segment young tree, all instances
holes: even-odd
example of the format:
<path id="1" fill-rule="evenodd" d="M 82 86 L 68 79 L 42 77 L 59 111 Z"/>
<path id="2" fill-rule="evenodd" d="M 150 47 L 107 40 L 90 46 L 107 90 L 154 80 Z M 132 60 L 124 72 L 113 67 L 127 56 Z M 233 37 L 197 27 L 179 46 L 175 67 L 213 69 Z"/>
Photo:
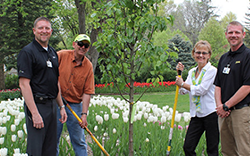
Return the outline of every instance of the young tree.
<path id="1" fill-rule="evenodd" d="M 166 29 L 169 22 L 173 22 L 171 18 L 167 19 L 163 17 L 159 17 L 157 14 L 159 0 L 144 1 L 145 0 L 113 0 L 105 4 L 100 5 L 100 10 L 90 16 L 95 19 L 95 28 L 101 28 L 102 32 L 98 36 L 98 40 L 94 45 L 96 46 L 97 50 L 101 52 L 101 58 L 99 58 L 100 68 L 103 73 L 102 81 L 107 82 L 113 82 L 120 92 L 121 96 L 130 104 L 129 109 L 129 155 L 132 156 L 134 152 L 133 149 L 133 116 L 132 109 L 136 107 L 136 103 L 139 99 L 134 99 L 134 93 L 136 88 L 134 86 L 135 78 L 140 74 L 140 70 L 146 65 L 151 64 L 153 67 L 151 71 L 147 71 L 152 74 L 152 79 L 149 79 L 155 84 L 162 79 L 161 73 L 161 69 L 167 68 L 165 50 L 162 48 L 153 44 L 152 37 L 155 31 L 159 30 L 162 31 Z M 129 99 L 127 99 L 123 96 L 124 92 L 129 94 Z M 124 89 L 125 85 L 129 86 L 128 93 Z"/>

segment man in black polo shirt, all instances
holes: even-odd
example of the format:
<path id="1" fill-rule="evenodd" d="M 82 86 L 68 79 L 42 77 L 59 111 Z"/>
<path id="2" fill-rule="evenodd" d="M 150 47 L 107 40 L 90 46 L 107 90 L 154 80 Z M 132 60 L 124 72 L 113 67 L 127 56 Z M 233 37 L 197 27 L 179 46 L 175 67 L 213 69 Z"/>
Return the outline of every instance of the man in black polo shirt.
<path id="1" fill-rule="evenodd" d="M 225 35 L 230 45 L 230 50 L 226 53 L 221 56 L 218 66 L 217 74 L 215 80 L 214 84 L 216 85 L 215 92 L 215 97 L 217 108 L 217 113 L 219 117 L 219 124 L 221 139 L 221 151 L 224 156 L 233 156 L 239 155 L 246 156 L 250 156 L 250 106 L 249 108 L 250 100 L 250 50 L 243 43 L 243 39 L 245 36 L 244 28 L 242 24 L 236 21 L 232 21 L 227 27 Z"/>
<path id="2" fill-rule="evenodd" d="M 67 117 L 61 97 L 59 90 L 58 75 L 59 77 L 58 66 L 58 59 L 56 51 L 48 45 L 49 39 L 52 33 L 51 23 L 46 17 L 40 17 L 35 20 L 34 25 L 33 32 L 35 36 L 34 40 L 29 44 L 22 49 L 19 54 L 17 59 L 17 63 L 19 79 L 19 83 L 24 100 L 24 107 L 26 116 L 27 136 L 27 152 L 29 156 L 56 156 L 56 150 L 57 136 L 56 138 L 57 130 L 57 113 L 56 104 L 57 102 L 61 110 L 60 112 L 63 118 L 59 119 L 63 124 L 66 121 Z"/>

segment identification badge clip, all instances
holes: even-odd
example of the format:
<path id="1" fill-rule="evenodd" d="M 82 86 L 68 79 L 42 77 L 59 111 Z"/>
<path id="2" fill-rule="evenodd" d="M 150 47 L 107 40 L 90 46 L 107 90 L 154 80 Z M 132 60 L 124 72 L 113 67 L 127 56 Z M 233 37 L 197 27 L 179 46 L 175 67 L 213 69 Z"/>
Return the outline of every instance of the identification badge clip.
<path id="1" fill-rule="evenodd" d="M 52 64 L 50 60 L 48 60 L 47 63 L 47 67 L 48 67 L 52 68 Z"/>
<path id="2" fill-rule="evenodd" d="M 230 66 L 228 63 L 227 67 L 224 67 L 223 72 L 225 74 L 229 74 L 230 70 L 229 66 Z"/>

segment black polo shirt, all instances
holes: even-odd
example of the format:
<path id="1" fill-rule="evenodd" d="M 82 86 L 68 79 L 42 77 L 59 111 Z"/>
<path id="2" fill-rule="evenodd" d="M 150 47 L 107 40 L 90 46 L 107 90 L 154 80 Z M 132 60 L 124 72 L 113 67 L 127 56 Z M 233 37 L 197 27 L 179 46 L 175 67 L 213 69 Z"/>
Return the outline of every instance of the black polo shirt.
<path id="1" fill-rule="evenodd" d="M 248 49 L 244 44 L 236 51 L 232 52 L 230 48 L 230 51 L 222 55 L 219 61 L 217 73 L 214 84 L 215 85 L 221 88 L 221 97 L 222 103 L 224 103 L 230 99 L 237 91 L 242 85 L 250 85 L 250 49 Z M 237 105 L 241 105 L 250 103 L 250 94 L 248 94 L 242 101 L 237 104 Z M 228 74 L 222 71 L 229 65 L 230 70 Z"/>
<path id="2" fill-rule="evenodd" d="M 58 78 L 59 74 L 58 67 L 58 57 L 56 52 L 52 47 L 48 46 L 48 51 L 47 51 L 34 39 L 33 41 L 22 49 L 18 55 L 17 62 L 18 74 L 19 78 L 24 77 L 30 79 L 30 83 L 33 94 L 33 95 L 37 95 L 48 96 L 48 98 L 56 98 L 58 93 Z"/>

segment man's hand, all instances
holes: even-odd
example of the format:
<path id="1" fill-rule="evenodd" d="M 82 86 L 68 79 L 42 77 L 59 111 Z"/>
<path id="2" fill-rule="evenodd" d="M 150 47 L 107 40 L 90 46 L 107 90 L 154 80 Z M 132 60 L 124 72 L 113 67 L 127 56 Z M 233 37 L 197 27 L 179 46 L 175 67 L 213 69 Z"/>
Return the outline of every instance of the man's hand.
<path id="1" fill-rule="evenodd" d="M 86 125 L 86 128 L 88 124 L 87 121 L 87 115 L 85 114 L 84 113 L 81 117 L 82 122 L 79 122 L 79 124 L 83 129 Z"/>
<path id="2" fill-rule="evenodd" d="M 60 108 L 60 111 L 61 119 L 58 120 L 62 123 L 65 123 L 67 120 L 67 115 L 65 109 L 66 108 Z"/>
<path id="3" fill-rule="evenodd" d="M 226 112 L 223 108 L 223 104 L 221 104 L 216 108 L 217 112 L 216 110 L 218 116 L 222 118 L 228 117 L 230 114 L 231 110 L 227 111 Z"/>
<path id="4" fill-rule="evenodd" d="M 44 127 L 44 123 L 42 118 L 40 114 L 38 113 L 36 114 L 32 114 L 33 127 L 38 128 L 36 129 L 40 129 Z"/>

